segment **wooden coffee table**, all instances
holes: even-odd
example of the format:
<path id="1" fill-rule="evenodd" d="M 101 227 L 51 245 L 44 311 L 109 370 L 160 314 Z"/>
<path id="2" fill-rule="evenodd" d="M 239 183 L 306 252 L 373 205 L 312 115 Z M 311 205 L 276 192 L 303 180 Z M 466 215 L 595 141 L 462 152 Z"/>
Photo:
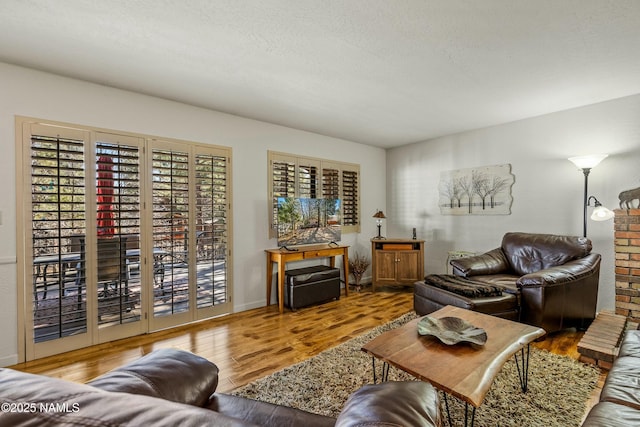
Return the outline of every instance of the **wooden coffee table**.
<path id="1" fill-rule="evenodd" d="M 398 328 L 385 332 L 363 346 L 362 350 L 373 356 L 374 383 L 376 379 L 375 359 L 383 360 L 382 381 L 387 379 L 389 364 L 410 374 L 421 380 L 429 382 L 439 389 L 445 392 L 445 403 L 448 411 L 447 393 L 465 402 L 465 424 L 468 423 L 469 405 L 472 405 L 471 426 L 474 421 L 476 408 L 480 406 L 492 383 L 504 364 L 511 356 L 515 356 L 520 382 L 523 392 L 527 391 L 529 352 L 529 343 L 546 334 L 544 330 L 536 327 L 452 306 L 447 306 L 428 315 L 439 319 L 448 316 L 461 318 L 486 331 L 488 341 L 482 346 L 476 346 L 466 343 L 446 345 L 433 336 L 422 336 L 418 334 L 417 325 L 420 319 L 416 319 Z"/>

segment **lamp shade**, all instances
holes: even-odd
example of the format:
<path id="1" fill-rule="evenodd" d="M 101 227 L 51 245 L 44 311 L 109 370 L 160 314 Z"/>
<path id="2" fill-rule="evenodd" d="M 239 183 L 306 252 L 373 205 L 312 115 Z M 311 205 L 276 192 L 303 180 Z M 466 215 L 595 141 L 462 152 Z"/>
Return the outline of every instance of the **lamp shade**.
<path id="1" fill-rule="evenodd" d="M 579 156 L 574 157 L 570 157 L 568 160 L 575 164 L 579 169 L 590 169 L 596 166 L 609 155 L 607 154 L 595 154 L 591 155 Z"/>
<path id="2" fill-rule="evenodd" d="M 590 196 L 587 201 L 586 206 L 591 206 L 591 201 L 595 202 L 594 203 L 594 209 L 590 218 L 595 221 L 603 221 L 611 219 L 615 216 L 614 212 L 605 207 L 600 203 L 596 197 Z"/>
<path id="3" fill-rule="evenodd" d="M 386 217 L 383 212 L 383 211 L 378 210 L 373 216 L 375 218 L 381 219 L 386 218 Z"/>
<path id="4" fill-rule="evenodd" d="M 590 218 L 595 221 L 603 221 L 608 220 L 614 217 L 614 212 L 603 206 L 598 206 L 596 207 L 595 207 Z"/>

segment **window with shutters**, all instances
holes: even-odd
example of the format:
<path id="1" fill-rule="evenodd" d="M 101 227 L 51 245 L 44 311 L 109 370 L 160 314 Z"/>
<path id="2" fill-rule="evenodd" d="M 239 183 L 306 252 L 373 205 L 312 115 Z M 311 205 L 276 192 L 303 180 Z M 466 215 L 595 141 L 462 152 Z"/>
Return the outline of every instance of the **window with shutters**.
<path id="1" fill-rule="evenodd" d="M 16 143 L 21 160 L 17 168 L 19 194 L 18 217 L 25 219 L 19 223 L 19 262 L 20 312 L 23 316 L 21 336 L 25 337 L 24 361 L 229 313 L 231 307 L 231 149 L 186 141 L 160 140 L 154 137 L 116 132 L 20 117 L 16 119 Z M 302 175 L 291 180 L 304 179 L 308 192 L 318 185 L 312 168 L 306 168 Z"/>
<path id="2" fill-rule="evenodd" d="M 277 221 L 277 201 L 279 197 L 325 198 L 330 199 L 341 199 L 343 208 L 342 217 L 342 232 L 347 233 L 360 231 L 359 170 L 359 165 L 350 163 L 298 156 L 290 154 L 269 151 L 268 160 L 269 164 L 268 171 L 270 226 L 269 238 L 276 237 L 275 229 Z"/>

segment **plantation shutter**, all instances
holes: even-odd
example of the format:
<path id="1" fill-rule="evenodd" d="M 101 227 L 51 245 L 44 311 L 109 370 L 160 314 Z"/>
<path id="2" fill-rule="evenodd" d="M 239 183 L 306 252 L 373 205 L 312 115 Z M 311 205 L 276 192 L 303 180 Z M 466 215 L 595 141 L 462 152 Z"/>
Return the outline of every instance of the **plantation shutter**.
<path id="1" fill-rule="evenodd" d="M 342 193 L 343 217 L 343 226 L 347 227 L 350 226 L 359 226 L 359 172 L 356 170 L 342 170 L 342 181 L 343 189 Z"/>
<path id="2" fill-rule="evenodd" d="M 318 198 L 318 174 L 319 166 L 318 162 L 312 162 L 308 161 L 298 165 L 298 190 L 297 197 L 304 198 Z"/>
<path id="3" fill-rule="evenodd" d="M 285 158 L 279 158 L 271 160 L 271 174 L 270 178 L 271 204 L 270 237 L 275 237 L 275 229 L 277 225 L 277 214 L 278 198 L 283 197 L 295 197 L 296 193 L 296 164 L 295 159 L 289 159 Z"/>
<path id="4" fill-rule="evenodd" d="M 276 200 L 279 197 L 295 197 L 295 162 L 285 161 L 272 161 L 272 168 L 273 172 L 272 177 L 272 182 L 273 196 Z"/>
<path id="5" fill-rule="evenodd" d="M 34 338 L 37 343 L 87 331 L 86 282 L 77 277 L 77 265 L 80 260 L 79 249 L 72 245 L 72 236 L 77 233 L 84 233 L 86 229 L 85 194 L 85 140 L 32 134 L 31 139 L 31 219 L 33 282 L 33 292 L 32 297 L 35 331 Z"/>
<path id="6" fill-rule="evenodd" d="M 340 187 L 339 170 L 335 168 L 329 168 L 323 167 L 322 174 L 322 197 L 330 199 L 340 199 Z"/>
<path id="7" fill-rule="evenodd" d="M 106 192 L 111 193 L 111 200 L 98 200 L 97 207 L 99 211 L 111 210 L 113 214 L 114 230 L 114 235 L 128 237 L 127 246 L 131 248 L 139 248 L 140 222 L 141 218 L 140 205 L 141 190 L 140 185 L 140 147 L 112 143 L 98 142 L 96 149 L 97 172 L 96 189 L 98 194 Z M 101 179 L 106 169 L 112 174 L 112 181 Z M 105 234 L 105 230 L 101 230 L 99 222 L 98 227 L 98 235 Z"/>
<path id="8" fill-rule="evenodd" d="M 226 260 L 229 234 L 227 213 L 229 205 L 228 160 L 227 156 L 204 154 L 197 154 L 195 158 L 196 194 L 196 245 L 198 269 L 205 263 L 216 273 L 208 277 L 202 277 L 198 275 L 197 308 L 209 307 L 229 301 L 228 288 L 228 274 L 226 269 L 215 267 Z M 210 286 L 202 286 L 206 280 Z M 211 289 L 216 289 L 214 293 Z"/>
<path id="9" fill-rule="evenodd" d="M 162 250 L 166 258 L 177 264 L 181 262 L 182 268 L 165 269 L 164 264 L 159 263 L 154 268 L 154 280 L 160 283 L 162 292 L 155 294 L 153 298 L 154 316 L 165 316 L 189 310 L 188 283 L 183 277 L 186 273 L 187 252 L 188 248 L 187 229 L 189 218 L 189 155 L 185 151 L 165 149 L 152 149 L 152 181 L 153 217 L 152 221 L 154 249 Z M 165 294 L 171 295 L 169 299 Z"/>
<path id="10" fill-rule="evenodd" d="M 98 248 L 97 256 L 98 304 L 98 324 L 120 324 L 137 321 L 138 313 L 141 308 L 141 297 L 139 287 L 139 278 L 131 275 L 131 262 L 139 262 L 138 257 L 127 257 L 127 249 L 140 249 L 141 194 L 140 181 L 140 147 L 135 144 L 140 141 L 136 138 L 97 133 L 96 153 L 96 228 Z M 114 280 L 124 282 L 124 286 L 108 286 Z"/>

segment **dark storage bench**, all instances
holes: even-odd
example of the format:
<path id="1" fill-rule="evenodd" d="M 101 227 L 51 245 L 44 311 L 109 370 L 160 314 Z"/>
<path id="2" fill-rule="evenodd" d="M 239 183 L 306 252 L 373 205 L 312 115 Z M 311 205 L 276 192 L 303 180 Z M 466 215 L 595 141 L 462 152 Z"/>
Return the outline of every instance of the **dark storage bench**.
<path id="1" fill-rule="evenodd" d="M 317 265 L 309 267 L 287 270 L 285 273 L 286 278 L 285 283 L 285 294 L 284 305 L 293 310 L 313 304 L 340 298 L 340 269 L 322 265 Z"/>

